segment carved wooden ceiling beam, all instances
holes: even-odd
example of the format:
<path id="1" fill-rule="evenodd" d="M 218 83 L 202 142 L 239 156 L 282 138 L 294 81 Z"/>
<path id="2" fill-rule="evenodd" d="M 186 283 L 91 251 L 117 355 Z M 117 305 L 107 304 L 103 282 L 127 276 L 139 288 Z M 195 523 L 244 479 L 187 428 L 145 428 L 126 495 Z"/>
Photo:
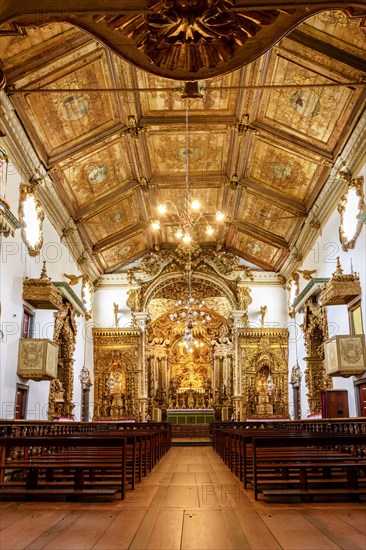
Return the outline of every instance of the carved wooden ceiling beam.
<path id="1" fill-rule="evenodd" d="M 137 187 L 138 183 L 134 180 L 132 180 L 122 184 L 117 189 L 110 192 L 106 195 L 95 201 L 90 203 L 86 206 L 76 211 L 74 216 L 74 220 L 76 223 L 81 222 L 87 223 L 87 219 L 102 211 L 116 203 L 124 197 L 131 190 Z"/>
<path id="2" fill-rule="evenodd" d="M 137 223 L 110 236 L 97 242 L 93 247 L 93 253 L 95 253 L 110 247 L 114 244 L 116 244 L 133 235 L 137 232 L 149 225 L 146 223 Z"/>
<path id="3" fill-rule="evenodd" d="M 195 0 L 189 2 L 182 0 L 133 0 L 56 0 L 52 2 L 33 0 L 18 2 L 3 0 L 0 7 L 0 25 L 8 24 L 3 30 L 9 33 L 9 22 L 15 33 L 24 34 L 26 27 L 42 25 L 56 21 L 70 23 L 87 32 L 130 63 L 150 72 L 177 80 L 199 80 L 232 71 L 251 62 L 262 54 L 307 18 L 326 9 L 341 9 L 351 16 L 366 16 L 366 8 L 363 1 L 336 1 L 298 0 L 290 2 L 271 1 L 266 4 L 252 0 Z"/>
<path id="4" fill-rule="evenodd" d="M 124 268 L 129 265 L 132 264 L 140 259 L 149 251 L 149 247 L 147 245 L 147 250 L 138 253 L 131 256 L 120 262 L 119 262 L 111 267 L 107 267 L 103 266 L 103 270 L 105 274 L 112 274 L 117 273 Z"/>
<path id="5" fill-rule="evenodd" d="M 286 251 L 289 251 L 289 243 L 283 238 L 268 231 L 252 225 L 244 221 L 233 221 L 232 224 L 236 226 L 240 230 L 256 239 L 273 246 L 281 248 Z"/>
<path id="6" fill-rule="evenodd" d="M 359 57 L 348 52 L 346 52 L 330 44 L 324 42 L 299 30 L 295 30 L 291 32 L 290 39 L 295 42 L 301 45 L 309 48 L 334 59 L 355 69 L 366 72 L 366 61 Z"/>
<path id="7" fill-rule="evenodd" d="M 306 215 L 306 208 L 304 204 L 301 200 L 283 195 L 279 192 L 272 188 L 265 186 L 262 182 L 258 181 L 248 178 L 243 178 L 243 184 L 242 189 L 244 189 L 253 195 L 263 198 L 268 201 L 275 204 L 281 208 L 302 214 Z"/>
<path id="8" fill-rule="evenodd" d="M 275 271 L 276 267 L 270 263 L 268 262 L 262 261 L 262 260 L 247 253 L 243 253 L 243 251 L 238 249 L 233 246 L 227 246 L 227 250 L 233 254 L 240 256 L 243 260 L 256 265 L 266 271 Z"/>

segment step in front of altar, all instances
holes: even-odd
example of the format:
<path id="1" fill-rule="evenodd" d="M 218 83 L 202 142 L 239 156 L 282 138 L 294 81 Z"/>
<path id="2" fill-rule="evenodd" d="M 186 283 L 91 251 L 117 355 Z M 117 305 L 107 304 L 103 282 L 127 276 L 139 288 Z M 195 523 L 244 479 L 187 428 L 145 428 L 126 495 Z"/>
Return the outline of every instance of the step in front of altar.
<path id="1" fill-rule="evenodd" d="M 177 439 L 193 439 L 197 440 L 200 439 L 205 441 L 209 441 L 209 424 L 172 424 L 172 434 L 173 442 Z"/>

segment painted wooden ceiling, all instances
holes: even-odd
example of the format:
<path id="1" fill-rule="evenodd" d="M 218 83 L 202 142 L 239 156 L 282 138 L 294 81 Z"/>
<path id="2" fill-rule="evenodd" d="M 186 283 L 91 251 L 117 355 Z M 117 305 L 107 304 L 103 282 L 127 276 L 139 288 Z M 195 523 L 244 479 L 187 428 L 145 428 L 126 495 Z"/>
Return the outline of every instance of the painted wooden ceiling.
<path id="1" fill-rule="evenodd" d="M 262 269 L 280 271 L 289 256 L 308 214 L 327 180 L 333 165 L 365 108 L 366 39 L 365 18 L 348 16 L 340 11 L 329 11 L 310 17 L 264 54 L 241 68 L 220 76 L 198 81 L 198 98 L 182 99 L 185 82 L 165 78 L 142 70 L 124 60 L 82 31 L 68 24 L 55 22 L 38 28 L 29 28 L 26 35 L 2 37 L 0 42 L 2 66 L 6 78 L 8 95 L 51 177 L 57 193 L 76 224 L 86 250 L 100 273 L 118 272 L 150 251 L 177 246 L 174 231 L 178 221 L 171 215 L 163 216 L 160 231 L 155 234 L 151 229 L 157 206 L 168 199 L 182 206 L 186 195 L 187 175 L 191 196 L 200 200 L 205 216 L 217 229 L 211 237 L 206 237 L 204 222 L 197 225 L 195 237 L 202 247 L 223 247 Z M 225 212 L 226 222 L 220 226 L 213 220 L 217 210 Z M 130 128 L 130 116 L 135 116 L 138 128 Z M 249 128 L 242 116 L 249 114 Z M 188 136 L 188 164 L 185 158 Z"/>

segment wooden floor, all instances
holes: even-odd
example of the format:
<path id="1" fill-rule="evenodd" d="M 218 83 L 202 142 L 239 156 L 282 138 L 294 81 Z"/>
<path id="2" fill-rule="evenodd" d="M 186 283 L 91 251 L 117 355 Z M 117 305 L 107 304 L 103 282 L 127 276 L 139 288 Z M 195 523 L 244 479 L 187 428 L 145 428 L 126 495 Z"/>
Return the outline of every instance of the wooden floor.
<path id="1" fill-rule="evenodd" d="M 254 502 L 251 491 L 244 493 L 240 484 L 210 447 L 173 447 L 155 468 L 151 475 L 140 484 L 134 493 L 129 492 L 126 500 L 102 503 L 26 502 L 0 502 L 0 550 L 41 549 L 64 550 L 92 549 L 101 550 L 128 549 L 152 549 L 163 550 L 184 549 L 211 550 L 238 549 L 275 550 L 283 548 L 288 550 L 355 549 L 366 550 L 366 503 L 342 503 L 312 504 L 308 503 L 278 504 Z"/>

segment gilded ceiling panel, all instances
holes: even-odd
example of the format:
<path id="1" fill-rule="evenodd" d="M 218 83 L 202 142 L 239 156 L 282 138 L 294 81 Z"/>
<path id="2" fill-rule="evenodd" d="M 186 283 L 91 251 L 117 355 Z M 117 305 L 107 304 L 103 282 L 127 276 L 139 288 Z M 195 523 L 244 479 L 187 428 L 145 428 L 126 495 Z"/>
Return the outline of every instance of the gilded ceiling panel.
<path id="1" fill-rule="evenodd" d="M 294 133 L 307 140 L 311 139 L 315 143 L 330 144 L 334 132 L 339 133 L 343 127 L 342 120 L 345 115 L 353 106 L 355 93 L 358 97 L 360 92 L 347 87 L 327 87 L 301 88 L 302 84 L 312 84 L 316 85 L 333 83 L 337 75 L 333 73 L 331 78 L 324 75 L 330 72 L 323 67 L 316 67 L 311 70 L 298 64 L 299 58 L 293 59 L 287 59 L 280 54 L 272 57 L 271 67 L 269 71 L 270 79 L 279 84 L 294 84 L 293 88 L 273 89 L 265 93 L 262 109 L 262 116 L 289 132 Z"/>
<path id="2" fill-rule="evenodd" d="M 179 81 L 173 81 L 137 70 L 138 83 L 141 88 L 158 89 L 146 94 L 141 94 L 141 102 L 144 115 L 153 115 L 165 113 L 172 111 L 175 113 L 180 112 L 185 113 L 186 107 L 186 100 L 182 98 L 183 84 Z M 225 89 L 229 86 L 237 86 L 240 81 L 240 70 L 229 74 L 214 78 L 208 81 L 199 81 L 199 91 L 203 98 L 189 99 L 189 114 L 203 114 L 211 111 L 234 115 L 235 111 L 236 93 Z"/>
<path id="3" fill-rule="evenodd" d="M 125 151 L 125 145 L 124 140 L 115 136 L 98 144 L 97 148 L 91 147 L 74 156 L 60 163 L 57 168 L 58 173 L 68 190 L 68 195 L 72 197 L 72 201 L 76 210 L 89 204 L 118 189 L 124 183 L 134 178 Z"/>
<path id="4" fill-rule="evenodd" d="M 319 165 L 307 158 L 303 158 L 299 152 L 295 152 L 295 146 L 292 151 L 277 147 L 270 144 L 261 139 L 256 139 L 255 146 L 251 149 L 247 170 L 248 176 L 262 182 L 279 191 L 285 195 L 303 201 L 310 195 L 312 189 L 315 184 L 315 177 L 319 171 Z M 303 155 L 307 154 L 304 149 Z"/>
<path id="5" fill-rule="evenodd" d="M 83 91 L 79 92 L 63 92 L 48 94 L 30 94 L 17 99 L 42 143 L 48 155 L 54 155 L 71 148 L 86 139 L 96 136 L 117 124 L 117 110 L 113 95 L 101 94 L 94 92 Z M 47 81 L 39 82 L 39 85 L 47 85 L 51 88 L 61 89 L 104 88 L 111 85 L 109 71 L 104 54 L 100 51 L 95 53 L 96 58 L 87 63 L 78 62 L 79 69 L 72 64 L 63 69 L 64 76 L 54 75 L 51 85 L 49 76 Z M 34 80 L 38 79 L 38 72 L 32 74 Z M 51 66 L 48 71 L 53 71 Z"/>
<path id="6" fill-rule="evenodd" d="M 242 193 L 237 214 L 238 219 L 266 230 L 269 232 L 282 237 L 288 240 L 298 224 L 302 220 L 296 214 L 283 209 L 259 197 L 249 193 Z"/>
<path id="7" fill-rule="evenodd" d="M 279 248 L 272 246 L 261 241 L 250 235 L 248 235 L 240 231 L 236 230 L 231 242 L 231 246 L 242 253 L 242 257 L 258 265 L 270 266 L 274 269 L 277 269 L 277 265 L 283 254 Z"/>
<path id="8" fill-rule="evenodd" d="M 125 238 L 122 242 L 100 252 L 99 254 L 102 259 L 103 260 L 107 270 L 111 270 L 115 266 L 133 261 L 134 258 L 140 256 L 147 248 L 147 244 L 144 232 L 140 232 L 129 238 Z"/>
<path id="9" fill-rule="evenodd" d="M 366 49 L 365 19 L 361 17 L 347 18 L 346 14 L 341 11 L 334 10 L 321 13 L 308 19 L 308 20 L 299 26 L 299 30 L 314 37 L 339 48 L 341 42 L 341 49 L 358 56 L 362 58 Z"/>
<path id="10" fill-rule="evenodd" d="M 130 194 L 103 211 L 89 218 L 83 222 L 84 227 L 87 232 L 89 237 L 93 242 L 97 242 L 126 228 L 134 224 L 139 222 L 139 216 L 137 200 L 135 193 L 130 193 Z"/>
<path id="11" fill-rule="evenodd" d="M 189 174 L 201 175 L 203 179 L 208 171 L 219 173 L 222 171 L 225 157 L 227 142 L 225 144 L 226 132 L 210 130 L 206 132 L 189 133 Z M 153 170 L 156 174 L 168 174 L 170 175 L 186 173 L 186 137 L 183 129 L 182 132 L 171 132 L 167 134 L 150 134 L 149 138 L 151 149 L 151 159 Z"/>
<path id="12" fill-rule="evenodd" d="M 54 23 L 37 28 L 28 28 L 26 35 L 6 36 L 1 37 L 1 57 L 4 62 L 4 69 L 6 70 L 18 64 L 22 63 L 28 58 L 33 58 L 39 54 L 43 53 L 45 49 L 56 46 L 68 38 L 81 32 L 68 24 L 54 22 Z"/>

